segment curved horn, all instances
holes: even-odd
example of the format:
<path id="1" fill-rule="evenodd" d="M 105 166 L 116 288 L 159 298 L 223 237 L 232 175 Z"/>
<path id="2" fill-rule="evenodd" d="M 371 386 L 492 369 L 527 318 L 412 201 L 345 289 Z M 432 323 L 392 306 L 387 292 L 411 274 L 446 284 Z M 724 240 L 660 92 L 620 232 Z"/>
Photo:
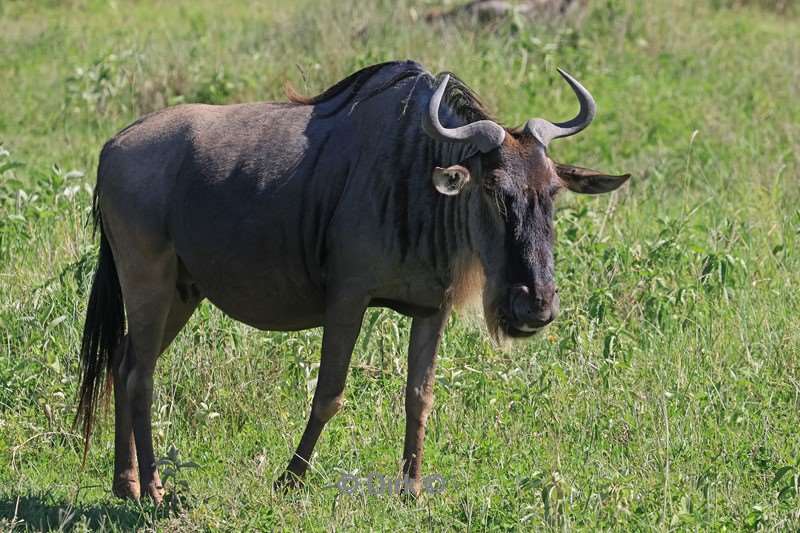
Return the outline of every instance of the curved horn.
<path id="1" fill-rule="evenodd" d="M 544 119 L 539 118 L 528 120 L 524 129 L 530 133 L 546 147 L 554 139 L 575 135 L 587 127 L 592 121 L 596 113 L 596 105 L 591 93 L 569 74 L 559 68 L 558 71 L 569 84 L 575 93 L 580 104 L 580 109 L 578 115 L 569 121 L 560 123 L 552 123 Z"/>
<path id="2" fill-rule="evenodd" d="M 428 113 L 424 115 L 422 125 L 425 132 L 434 139 L 445 142 L 456 143 L 470 143 L 483 153 L 488 152 L 500 146 L 505 138 L 505 129 L 491 120 L 482 120 L 455 128 L 447 128 L 442 125 L 439 119 L 439 108 L 450 77 L 447 73 L 432 96 L 429 105 Z"/>

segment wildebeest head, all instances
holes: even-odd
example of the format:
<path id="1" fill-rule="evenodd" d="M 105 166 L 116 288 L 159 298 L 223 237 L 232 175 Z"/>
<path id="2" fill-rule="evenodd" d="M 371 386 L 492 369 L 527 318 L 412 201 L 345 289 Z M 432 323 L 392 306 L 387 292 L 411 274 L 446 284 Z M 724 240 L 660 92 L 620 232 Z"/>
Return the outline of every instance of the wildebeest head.
<path id="1" fill-rule="evenodd" d="M 559 297 L 554 275 L 553 242 L 554 197 L 562 188 L 587 195 L 612 191 L 624 183 L 630 175 L 615 176 L 555 162 L 547 154 L 548 143 L 554 139 L 574 135 L 588 126 L 595 116 L 595 103 L 590 93 L 572 77 L 559 70 L 574 91 L 580 103 L 580 111 L 576 117 L 564 123 L 552 123 L 543 119 L 531 119 L 521 128 L 507 130 L 491 120 L 481 120 L 453 128 L 442 126 L 438 112 L 450 76 L 445 76 L 431 98 L 428 111 L 423 120 L 423 129 L 437 141 L 452 143 L 467 143 L 476 148 L 477 155 L 462 163 L 444 168 L 437 167 L 432 174 L 433 186 L 444 195 L 457 195 L 471 187 L 480 199 L 481 208 L 475 210 L 470 223 L 476 236 L 476 250 L 486 277 L 483 299 L 487 324 L 496 337 L 527 337 L 539 331 L 556 317 L 559 309 Z"/>

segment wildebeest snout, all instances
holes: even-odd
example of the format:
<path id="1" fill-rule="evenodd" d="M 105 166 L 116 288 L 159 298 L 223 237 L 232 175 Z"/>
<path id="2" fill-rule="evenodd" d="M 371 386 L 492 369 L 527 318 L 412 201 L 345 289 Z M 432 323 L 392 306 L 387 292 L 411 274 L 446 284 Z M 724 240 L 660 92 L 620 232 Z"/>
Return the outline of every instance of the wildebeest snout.
<path id="1" fill-rule="evenodd" d="M 515 329 L 525 332 L 532 332 L 545 326 L 555 319 L 559 310 L 559 298 L 555 283 L 551 282 L 542 284 L 536 284 L 532 286 L 522 285 L 516 285 L 511 288 L 509 296 L 510 307 Z"/>

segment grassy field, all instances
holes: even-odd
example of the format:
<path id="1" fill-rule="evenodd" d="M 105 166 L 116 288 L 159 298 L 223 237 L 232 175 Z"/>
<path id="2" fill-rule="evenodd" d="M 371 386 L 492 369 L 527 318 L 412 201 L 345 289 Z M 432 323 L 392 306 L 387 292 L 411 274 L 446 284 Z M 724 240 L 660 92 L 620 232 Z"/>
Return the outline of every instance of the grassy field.
<path id="1" fill-rule="evenodd" d="M 800 21 L 796 12 L 771 9 L 770 2 L 594 0 L 590 9 L 559 21 L 512 20 L 481 29 L 467 23 L 427 24 L 422 16 L 435 4 L 426 1 L 326 2 L 3 0 L 0 8 L 0 529 L 85 528 L 182 530 L 331 529 L 491 530 L 540 529 L 692 530 L 793 529 L 800 527 L 800 326 Z M 104 417 L 83 471 L 81 438 L 71 427 L 75 407 L 79 341 L 97 248 L 87 224 L 98 151 L 107 138 L 143 113 L 183 101 L 226 102 L 281 99 L 284 80 L 312 94 L 364 65 L 395 58 L 416 58 L 433 71 L 452 70 L 470 84 L 508 125 L 535 116 L 560 119 L 574 114 L 574 97 L 554 71 L 558 65 L 576 74 L 598 99 L 599 117 L 584 135 L 552 145 L 556 159 L 634 175 L 628 186 L 605 198 L 561 196 L 557 218 L 557 273 L 561 289 L 562 315 L 544 335 L 501 351 L 488 340 L 478 317 L 454 316 L 442 346 L 434 411 L 429 424 L 425 469 L 448 480 L 444 492 L 411 503 L 396 497 L 340 494 L 333 484 L 344 474 L 397 473 L 402 451 L 404 366 L 410 321 L 386 310 L 370 312 L 353 361 L 345 407 L 323 433 L 305 489 L 286 495 L 271 490 L 303 431 L 317 370 L 321 332 L 265 333 L 240 325 L 204 303 L 158 365 L 154 411 L 156 454 L 198 464 L 180 467 L 166 482 L 169 504 L 162 508 L 115 500 L 110 492 L 113 456 L 111 417 Z"/>

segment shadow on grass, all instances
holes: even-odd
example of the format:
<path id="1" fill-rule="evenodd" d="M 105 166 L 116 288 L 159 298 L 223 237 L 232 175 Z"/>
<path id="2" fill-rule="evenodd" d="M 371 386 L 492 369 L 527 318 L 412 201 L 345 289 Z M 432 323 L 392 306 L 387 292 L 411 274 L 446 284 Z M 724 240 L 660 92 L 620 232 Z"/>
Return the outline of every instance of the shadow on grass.
<path id="1" fill-rule="evenodd" d="M 37 494 L 14 495 L 0 492 L 0 529 L 14 526 L 22 530 L 30 529 L 43 531 L 62 530 L 69 530 L 80 524 L 87 526 L 91 530 L 118 530 L 129 531 L 145 526 L 153 520 L 153 510 L 131 502 L 102 502 L 74 505 L 62 498 L 58 498 L 47 492 Z"/>

